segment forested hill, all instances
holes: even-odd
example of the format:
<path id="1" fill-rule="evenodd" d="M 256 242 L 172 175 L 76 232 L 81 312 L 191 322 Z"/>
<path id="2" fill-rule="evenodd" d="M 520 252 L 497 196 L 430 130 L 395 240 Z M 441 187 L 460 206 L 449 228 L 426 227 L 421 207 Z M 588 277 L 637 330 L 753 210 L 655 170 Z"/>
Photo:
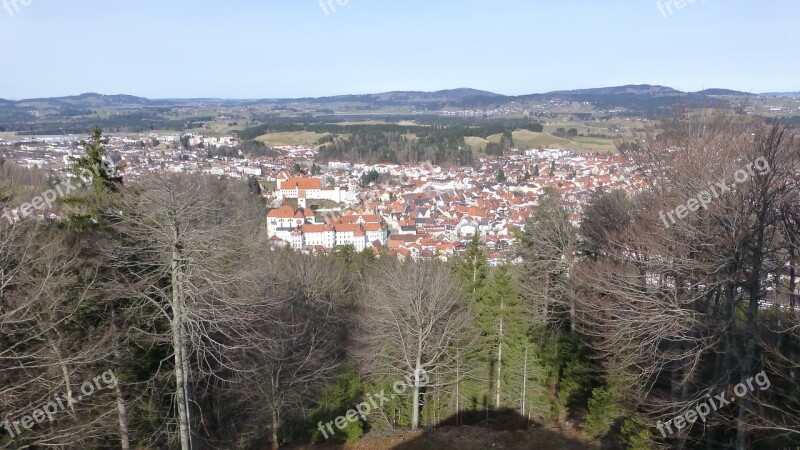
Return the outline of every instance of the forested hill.
<path id="1" fill-rule="evenodd" d="M 251 140 L 268 133 L 306 131 L 320 133 L 320 160 L 326 161 L 337 160 L 400 163 L 413 163 L 428 161 L 438 164 L 469 165 L 473 163 L 473 151 L 465 142 L 465 137 L 476 136 L 484 138 L 494 135 L 500 135 L 500 143 L 488 143 L 483 153 L 498 155 L 514 146 L 512 132 L 519 129 L 542 133 L 544 125 L 530 119 L 518 119 L 499 122 L 487 122 L 468 125 L 457 123 L 428 126 L 388 124 L 378 125 L 340 125 L 309 121 L 297 122 L 292 120 L 278 121 L 249 128 L 238 134 L 243 140 Z"/>
<path id="2" fill-rule="evenodd" d="M 647 85 L 629 85 L 625 86 L 509 96 L 468 88 L 463 88 L 433 92 L 397 91 L 374 94 L 332 96 L 315 98 L 283 99 L 221 99 L 205 98 L 183 99 L 151 99 L 127 95 L 105 95 L 93 93 L 62 97 L 13 100 L 0 100 L 0 131 L 17 131 L 42 134 L 84 132 L 97 124 L 107 130 L 139 131 L 190 128 L 203 118 L 191 116 L 208 114 L 208 108 L 259 108 L 278 112 L 305 113 L 356 111 L 383 113 L 402 110 L 429 113 L 449 109 L 532 107 L 553 102 L 575 102 L 584 103 L 598 109 L 623 109 L 633 115 L 652 115 L 667 114 L 676 103 L 698 106 L 723 101 L 752 98 L 754 94 L 722 89 L 709 89 L 698 92 L 683 92 L 668 87 Z M 197 109 L 195 113 L 187 115 L 184 108 Z"/>

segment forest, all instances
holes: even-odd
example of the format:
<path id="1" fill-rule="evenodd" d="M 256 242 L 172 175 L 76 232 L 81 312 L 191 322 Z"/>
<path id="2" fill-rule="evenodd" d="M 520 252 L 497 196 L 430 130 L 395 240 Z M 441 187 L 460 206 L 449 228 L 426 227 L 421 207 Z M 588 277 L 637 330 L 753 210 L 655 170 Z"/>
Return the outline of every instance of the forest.
<path id="1" fill-rule="evenodd" d="M 489 143 L 485 153 L 492 155 L 501 155 L 513 146 L 512 132 L 521 129 L 542 133 L 543 127 L 541 123 L 526 119 L 514 119 L 499 121 L 437 119 L 410 126 L 393 124 L 373 125 L 349 125 L 322 123 L 311 120 L 300 123 L 288 118 L 276 119 L 264 124 L 244 130 L 237 135 L 246 142 L 267 133 L 307 131 L 322 134 L 319 159 L 324 162 L 333 160 L 362 161 L 369 163 L 408 163 L 431 162 L 438 165 L 471 165 L 475 162 L 473 151 L 465 142 L 464 138 L 470 136 L 486 137 L 498 134 L 502 135 L 501 143 Z"/>
<path id="2" fill-rule="evenodd" d="M 0 221 L 0 445 L 12 449 L 276 449 L 296 443 L 351 443 L 374 431 L 472 425 L 491 412 L 512 410 L 534 427 L 564 428 L 569 423 L 605 449 L 787 449 L 800 447 L 800 319 L 797 312 L 797 267 L 800 235 L 800 140 L 792 130 L 722 111 L 705 114 L 677 111 L 672 119 L 647 129 L 639 142 L 622 150 L 647 183 L 640 192 L 596 191 L 578 227 L 556 192 L 543 193 L 516 239 L 515 260 L 492 268 L 476 237 L 455 261 L 401 259 L 343 246 L 328 254 L 309 255 L 285 249 L 271 250 L 266 238 L 264 200 L 243 182 L 201 175 L 153 173 L 132 181 L 109 170 L 102 134 L 96 130 L 75 166 L 94 175 L 58 203 L 66 218 Z M 353 134 L 350 143 L 330 146 L 328 157 L 346 158 L 355 151 L 417 160 L 431 152 L 469 164 L 471 159 L 455 150 L 470 130 L 400 129 L 387 125 L 385 129 L 344 127 L 337 132 Z M 13 206 L 50 187 L 48 176 L 0 161 L 0 203 Z M 735 186 L 702 207 L 687 202 L 720 181 L 737 179 Z M 396 393 L 358 415 L 348 412 L 383 393 Z M 759 159 L 769 168 L 739 180 L 739 172 Z M 691 205 L 667 228 L 660 213 Z M 407 132 L 418 133 L 420 147 L 399 145 Z M 711 412 L 699 407 L 720 396 Z"/>

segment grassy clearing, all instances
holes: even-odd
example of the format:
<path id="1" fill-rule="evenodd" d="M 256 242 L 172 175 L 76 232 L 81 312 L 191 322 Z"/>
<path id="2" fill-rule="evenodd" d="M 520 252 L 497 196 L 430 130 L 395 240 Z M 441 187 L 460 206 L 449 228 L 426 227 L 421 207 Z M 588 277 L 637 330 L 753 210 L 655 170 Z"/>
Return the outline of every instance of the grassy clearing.
<path id="1" fill-rule="evenodd" d="M 589 152 L 598 151 L 602 153 L 616 153 L 617 149 L 614 140 L 610 139 L 583 137 L 575 137 L 573 142 L 581 146 L 581 150 L 575 150 L 580 151 Z"/>
<path id="2" fill-rule="evenodd" d="M 489 140 L 474 136 L 466 136 L 464 139 L 465 143 L 474 151 L 483 151 L 489 143 Z"/>
<path id="3" fill-rule="evenodd" d="M 553 148 L 569 150 L 578 153 L 585 153 L 598 151 L 602 153 L 613 153 L 617 151 L 613 139 L 594 138 L 586 137 L 577 137 L 572 140 L 555 136 L 549 133 L 545 132 L 538 133 L 527 130 L 518 130 L 512 133 L 515 147 L 524 149 L 531 148 Z M 479 149 L 478 144 L 483 144 L 482 150 L 488 142 L 499 143 L 502 135 L 498 134 L 489 136 L 486 140 L 479 138 L 465 138 L 465 140 L 474 150 Z"/>
<path id="4" fill-rule="evenodd" d="M 320 139 L 328 134 L 324 134 L 313 132 L 299 131 L 297 132 L 291 132 L 271 133 L 259 136 L 256 140 L 265 144 L 274 146 L 281 145 L 301 145 L 314 146 L 318 145 Z"/>
<path id="5" fill-rule="evenodd" d="M 522 148 L 535 148 L 539 146 L 557 148 L 569 148 L 573 142 L 567 139 L 558 137 L 546 132 L 539 133 L 526 130 L 518 130 L 512 134 L 515 146 Z"/>
<path id="6" fill-rule="evenodd" d="M 383 125 L 389 123 L 383 120 L 367 120 L 363 121 L 354 121 L 338 122 L 334 125 L 348 126 L 361 125 Z"/>
<path id="7" fill-rule="evenodd" d="M 566 130 L 573 128 L 577 129 L 579 133 L 609 133 L 608 129 L 608 125 L 603 126 L 601 125 L 592 125 L 588 126 L 582 123 L 570 122 L 572 123 L 553 123 L 544 125 L 544 132 L 552 133 L 553 132 L 560 128 L 564 128 Z"/>

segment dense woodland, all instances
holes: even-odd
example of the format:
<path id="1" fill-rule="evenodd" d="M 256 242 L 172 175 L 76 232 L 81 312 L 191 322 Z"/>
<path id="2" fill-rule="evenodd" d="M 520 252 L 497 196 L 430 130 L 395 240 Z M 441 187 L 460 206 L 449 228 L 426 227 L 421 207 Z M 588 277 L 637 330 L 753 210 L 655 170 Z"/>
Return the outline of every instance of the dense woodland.
<path id="1" fill-rule="evenodd" d="M 322 161 L 339 160 L 373 163 L 408 163 L 431 162 L 438 165 L 470 165 L 474 163 L 472 150 L 465 142 L 464 138 L 470 136 L 485 137 L 501 134 L 501 143 L 490 143 L 485 150 L 489 155 L 502 155 L 504 151 L 513 147 L 512 132 L 520 128 L 540 133 L 544 129 L 541 123 L 523 119 L 498 121 L 436 120 L 429 125 L 404 126 L 395 124 L 375 125 L 342 125 L 317 123 L 313 121 L 302 123 L 286 119 L 275 120 L 240 132 L 238 137 L 249 141 L 267 133 L 305 131 L 323 134 L 319 157 Z"/>
<path id="2" fill-rule="evenodd" d="M 318 424 L 332 421 L 368 398 L 403 381 L 410 388 L 330 436 L 328 442 L 356 441 L 369 431 L 468 423 L 494 410 L 513 409 L 536 426 L 576 426 L 607 448 L 786 449 L 800 446 L 800 321 L 798 317 L 796 268 L 800 230 L 800 141 L 786 130 L 722 113 L 701 117 L 681 113 L 641 138 L 644 144 L 624 149 L 649 183 L 640 193 L 596 192 L 577 229 L 556 193 L 543 194 L 517 241 L 518 264 L 492 268 L 475 240 L 455 262 L 405 261 L 343 247 L 328 255 L 306 255 L 287 250 L 271 251 L 265 238 L 263 200 L 242 182 L 195 175 L 153 174 L 134 183 L 107 174 L 102 137 L 96 133 L 78 167 L 93 168 L 94 178 L 58 206 L 69 214 L 64 221 L 24 220 L 0 225 L 0 420 L 17 421 L 59 394 L 78 392 L 86 381 L 112 369 L 117 381 L 14 436 L 0 427 L 0 443 L 8 448 L 111 449 L 251 449 L 325 440 Z M 655 426 L 763 371 L 772 382 L 665 438 Z M 666 229 L 660 216 L 762 157 L 771 170 L 756 173 L 730 191 Z M 14 205 L 47 188 L 47 178 L 0 162 L 0 202 Z M 404 131 L 387 129 L 372 137 L 344 129 L 362 138 L 336 155 L 390 148 Z M 420 138 L 434 149 L 453 149 L 445 129 Z"/>

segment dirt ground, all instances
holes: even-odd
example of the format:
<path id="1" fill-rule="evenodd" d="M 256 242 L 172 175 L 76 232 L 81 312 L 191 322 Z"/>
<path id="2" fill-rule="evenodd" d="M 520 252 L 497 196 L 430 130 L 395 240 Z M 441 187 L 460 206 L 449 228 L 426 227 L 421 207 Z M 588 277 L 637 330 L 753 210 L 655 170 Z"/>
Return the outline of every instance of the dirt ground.
<path id="1" fill-rule="evenodd" d="M 377 435 L 368 435 L 356 444 L 342 446 L 321 444 L 286 447 L 291 450 L 538 450 L 595 450 L 600 448 L 598 444 L 593 444 L 574 433 L 540 428 L 514 431 L 497 430 L 476 426 L 464 426 L 460 427 L 445 427 L 417 432 L 399 431 Z"/>

